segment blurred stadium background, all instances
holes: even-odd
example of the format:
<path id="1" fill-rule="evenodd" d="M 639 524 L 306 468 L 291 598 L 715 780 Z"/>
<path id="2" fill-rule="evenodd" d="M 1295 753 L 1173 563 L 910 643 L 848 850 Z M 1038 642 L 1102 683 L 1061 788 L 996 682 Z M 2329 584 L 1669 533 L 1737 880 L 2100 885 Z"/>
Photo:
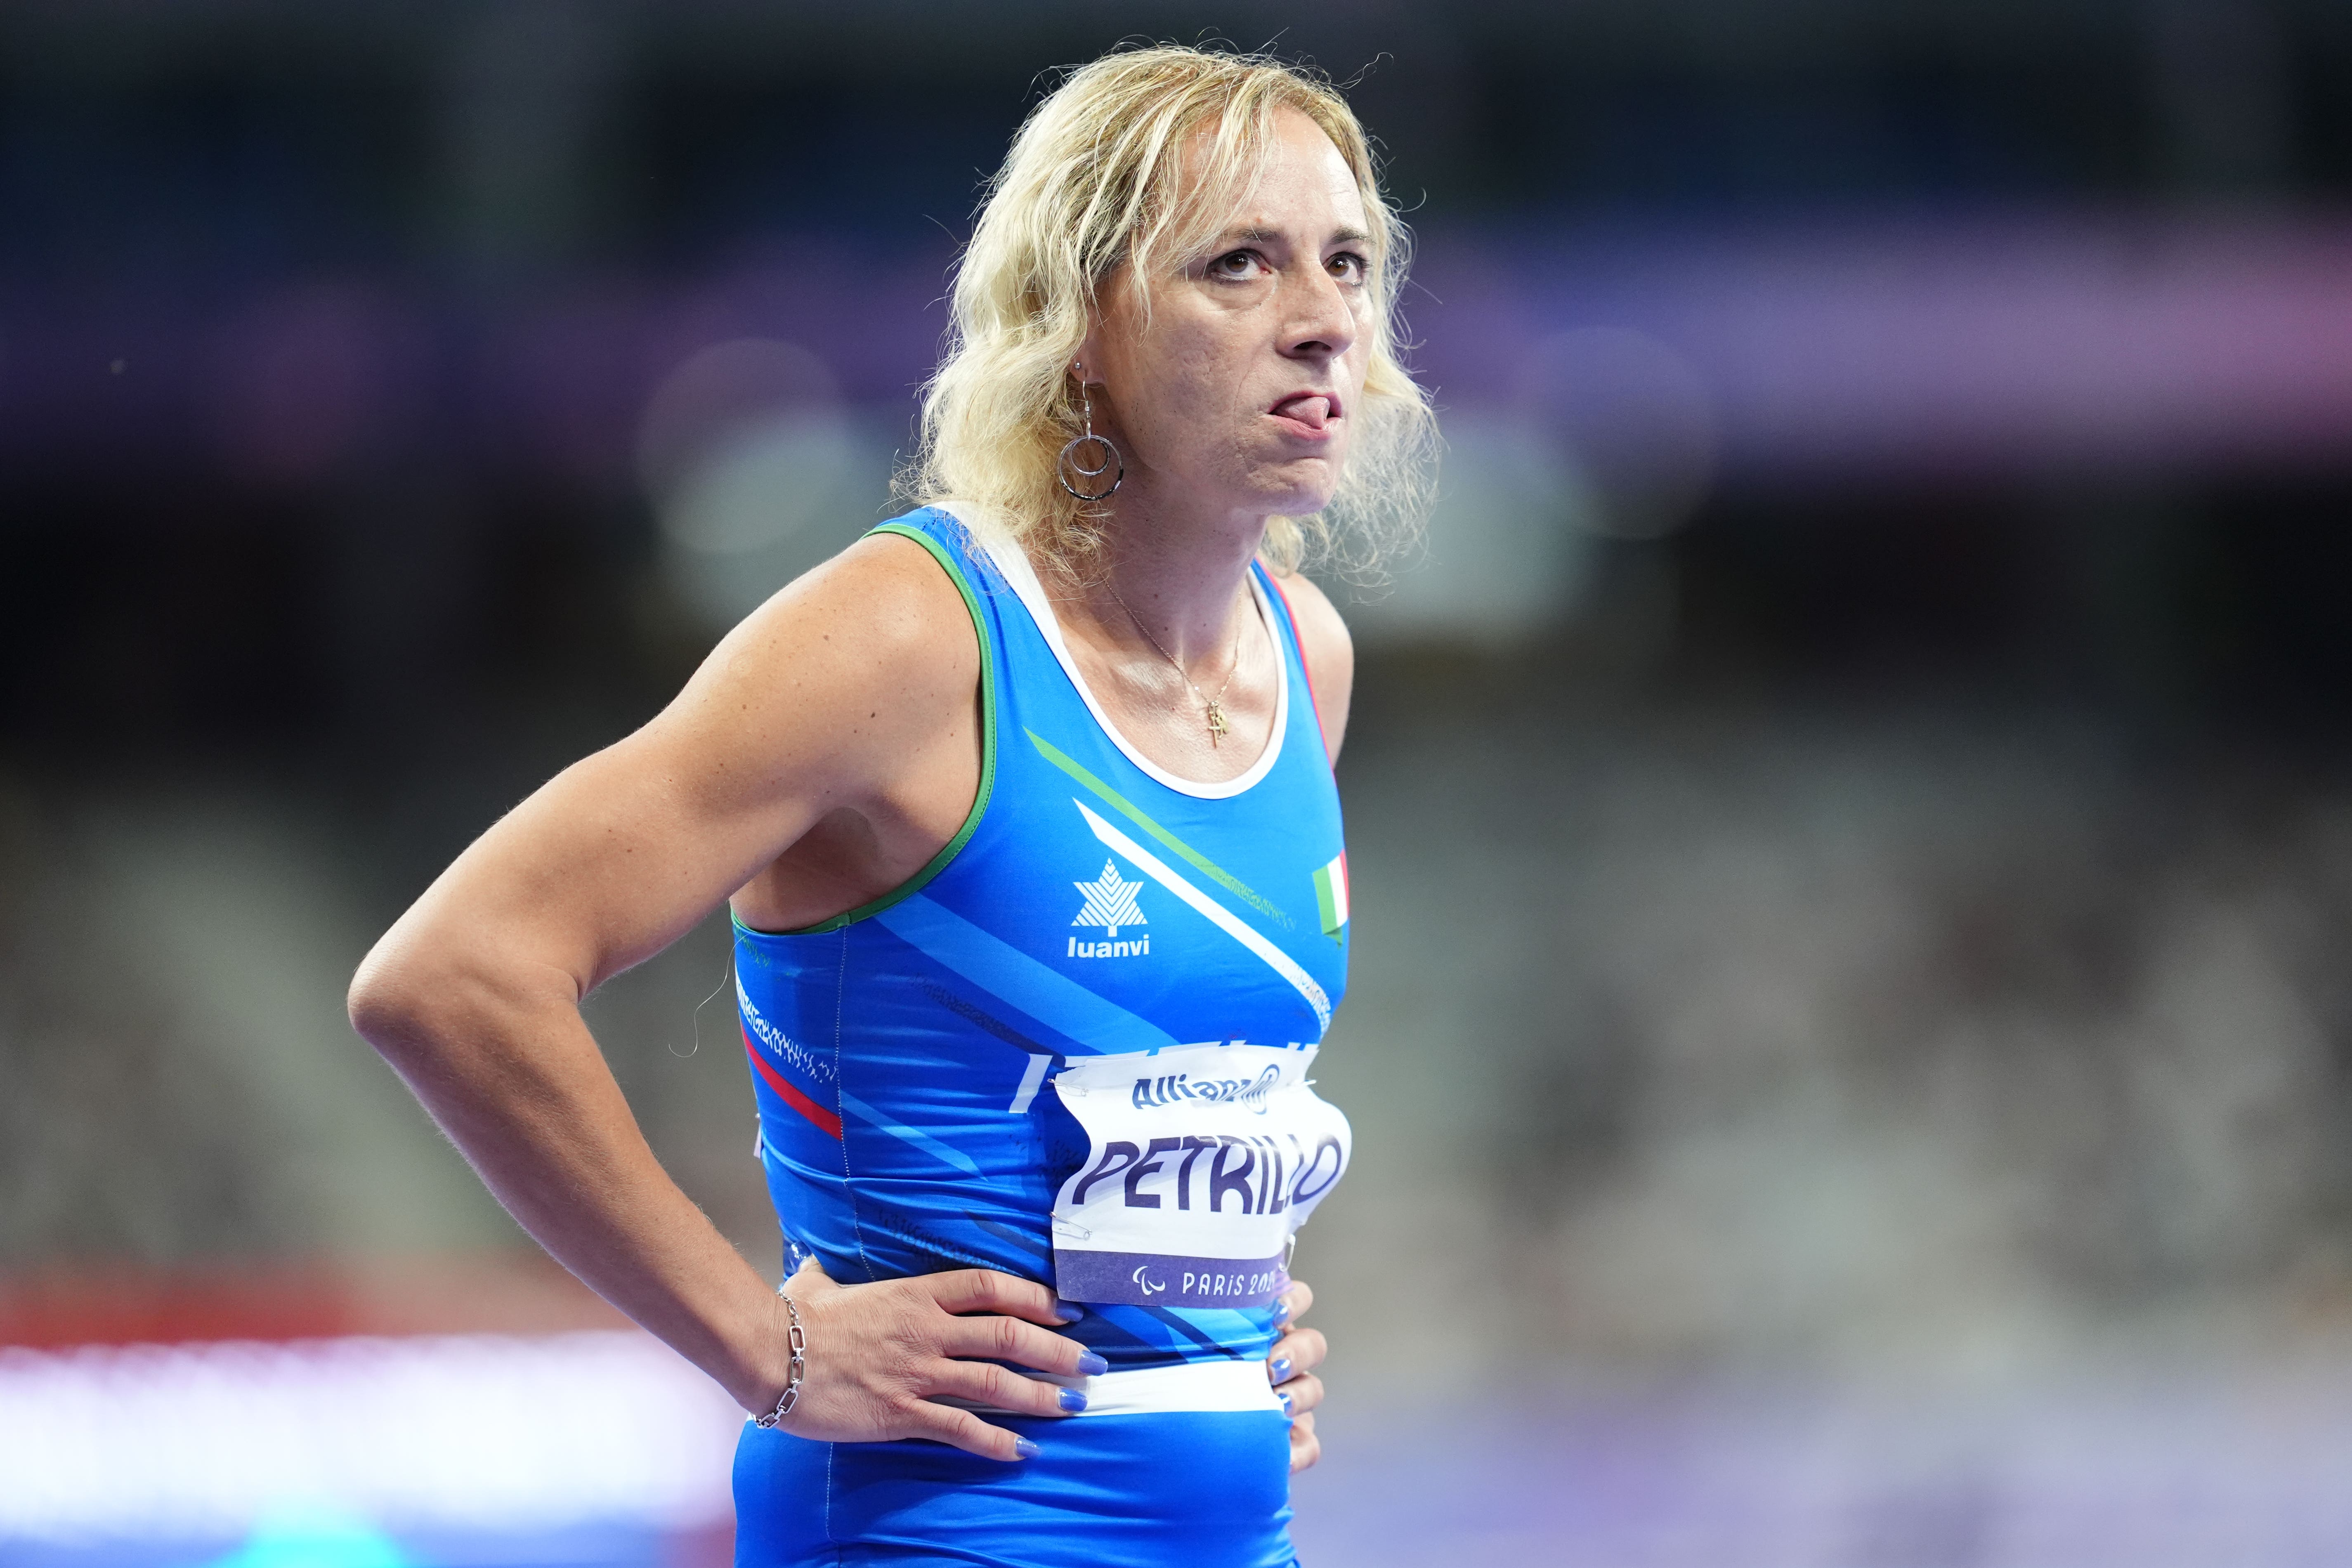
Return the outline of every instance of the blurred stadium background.
<path id="1" fill-rule="evenodd" d="M 1323 1076 L 1359 1129 L 1359 1169 L 1301 1248 L 1334 1344 L 1325 1466 L 1296 1488 L 1309 1563 L 1942 1568 L 2318 1564 L 2352 1561 L 2352 11 L 2323 0 L 1470 0 L 1283 6 L 746 3 L 10 0 L 0 24 L 0 1565 L 713 1564 L 728 1557 L 727 1403 L 539 1258 L 341 1019 L 341 986 L 369 941 L 474 832 L 551 772 L 649 716 L 730 620 L 880 516 L 977 188 L 1053 68 L 1135 37 L 1267 42 L 1350 79 L 1422 239 L 1409 316 L 1451 447 L 1427 556 L 1356 607 L 1363 674 L 1343 776 L 1359 898 L 1353 985 Z M 669 1168 L 762 1268 L 776 1263 L 726 1005 L 718 922 L 594 999 L 602 1039 Z"/>

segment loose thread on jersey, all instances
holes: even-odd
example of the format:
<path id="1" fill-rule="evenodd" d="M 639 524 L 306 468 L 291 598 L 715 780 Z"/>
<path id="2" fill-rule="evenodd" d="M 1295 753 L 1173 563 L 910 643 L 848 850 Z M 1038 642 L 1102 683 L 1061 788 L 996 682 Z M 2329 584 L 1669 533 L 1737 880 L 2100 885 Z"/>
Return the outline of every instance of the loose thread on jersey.
<path id="1" fill-rule="evenodd" d="M 701 1011 L 726 990 L 733 977 L 733 960 L 731 951 L 719 985 L 697 1005 L 690 1016 L 690 1026 L 693 1031 L 693 1044 L 688 1053 L 677 1053 L 673 1045 L 666 1041 L 666 1047 L 673 1058 L 682 1060 L 689 1059 L 698 1053 L 700 1045 L 699 1035 L 699 1016 Z"/>

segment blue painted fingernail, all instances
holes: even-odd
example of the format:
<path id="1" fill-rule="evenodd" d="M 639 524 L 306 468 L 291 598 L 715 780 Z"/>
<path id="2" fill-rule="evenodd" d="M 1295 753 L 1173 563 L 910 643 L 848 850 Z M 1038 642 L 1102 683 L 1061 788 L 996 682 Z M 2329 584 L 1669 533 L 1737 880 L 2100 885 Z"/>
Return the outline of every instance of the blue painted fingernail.
<path id="1" fill-rule="evenodd" d="M 1286 1380 L 1290 1373 L 1292 1363 L 1289 1357 L 1282 1357 L 1275 1360 L 1272 1363 L 1270 1371 L 1271 1381 L 1277 1384 Z"/>
<path id="2" fill-rule="evenodd" d="M 1080 1304 L 1057 1299 L 1055 1304 L 1055 1310 L 1065 1322 L 1076 1321 L 1087 1316 L 1087 1309 Z"/>
<path id="3" fill-rule="evenodd" d="M 1037 1457 L 1040 1451 L 1038 1445 L 1032 1440 L 1025 1437 L 1016 1437 L 1015 1444 L 1016 1455 L 1023 1459 L 1032 1459 Z"/>
<path id="4" fill-rule="evenodd" d="M 1061 1409 L 1066 1413 L 1075 1414 L 1085 1411 L 1089 1402 L 1085 1394 L 1076 1390 L 1065 1388 L 1059 1391 L 1058 1400 Z"/>
<path id="5" fill-rule="evenodd" d="M 1290 1318 L 1292 1310 L 1290 1304 L 1286 1300 L 1277 1300 L 1274 1306 L 1271 1321 L 1273 1324 L 1278 1326 L 1287 1321 Z"/>
<path id="6" fill-rule="evenodd" d="M 1100 1355 L 1090 1351 L 1081 1352 L 1078 1361 L 1078 1372 L 1081 1375 L 1091 1376 L 1101 1375 L 1108 1371 L 1108 1362 Z"/>
<path id="7" fill-rule="evenodd" d="M 1281 1404 L 1286 1415 L 1295 1415 L 1294 1405 L 1292 1397 L 1286 1394 L 1279 1394 Z"/>

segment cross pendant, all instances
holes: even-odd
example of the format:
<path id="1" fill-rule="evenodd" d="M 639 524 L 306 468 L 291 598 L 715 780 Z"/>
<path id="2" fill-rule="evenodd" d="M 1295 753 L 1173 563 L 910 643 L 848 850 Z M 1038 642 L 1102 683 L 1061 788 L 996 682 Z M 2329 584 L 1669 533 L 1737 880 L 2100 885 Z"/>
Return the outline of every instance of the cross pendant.
<path id="1" fill-rule="evenodd" d="M 1229 725 L 1220 702 L 1213 698 L 1206 700 L 1206 722 L 1213 746 L 1221 743 L 1222 740 L 1229 731 Z"/>

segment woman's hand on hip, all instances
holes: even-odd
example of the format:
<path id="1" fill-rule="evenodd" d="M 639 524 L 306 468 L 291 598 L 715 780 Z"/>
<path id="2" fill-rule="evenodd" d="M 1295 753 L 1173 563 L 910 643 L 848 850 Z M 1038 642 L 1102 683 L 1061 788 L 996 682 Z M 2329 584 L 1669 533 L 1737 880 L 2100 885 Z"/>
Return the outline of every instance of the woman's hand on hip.
<path id="1" fill-rule="evenodd" d="M 1324 1386 L 1313 1371 L 1324 1361 L 1328 1347 L 1321 1331 L 1300 1326 L 1299 1321 L 1313 1303 L 1313 1292 L 1307 1285 L 1296 1280 L 1278 1300 L 1278 1337 L 1267 1358 L 1268 1376 L 1290 1417 L 1290 1467 L 1293 1473 L 1310 1468 L 1319 1458 L 1319 1441 L 1316 1436 L 1314 1410 L 1323 1400 Z"/>
<path id="2" fill-rule="evenodd" d="M 804 1327 L 805 1362 L 802 1391 L 782 1429 L 815 1440 L 866 1442 L 918 1437 L 947 1443 L 982 1457 L 1007 1461 L 1033 1457 L 1036 1446 L 967 1410 L 934 1402 L 938 1396 L 954 1396 L 1023 1415 L 1060 1417 L 1085 1408 L 1084 1394 L 990 1363 L 1011 1362 L 1060 1377 L 1091 1376 L 1108 1370 L 1101 1358 L 1052 1329 L 1066 1322 L 1047 1286 L 977 1268 L 851 1287 L 835 1283 L 813 1258 L 785 1285 Z M 780 1300 L 774 1310 L 774 1393 L 784 1389 L 788 1316 Z"/>

